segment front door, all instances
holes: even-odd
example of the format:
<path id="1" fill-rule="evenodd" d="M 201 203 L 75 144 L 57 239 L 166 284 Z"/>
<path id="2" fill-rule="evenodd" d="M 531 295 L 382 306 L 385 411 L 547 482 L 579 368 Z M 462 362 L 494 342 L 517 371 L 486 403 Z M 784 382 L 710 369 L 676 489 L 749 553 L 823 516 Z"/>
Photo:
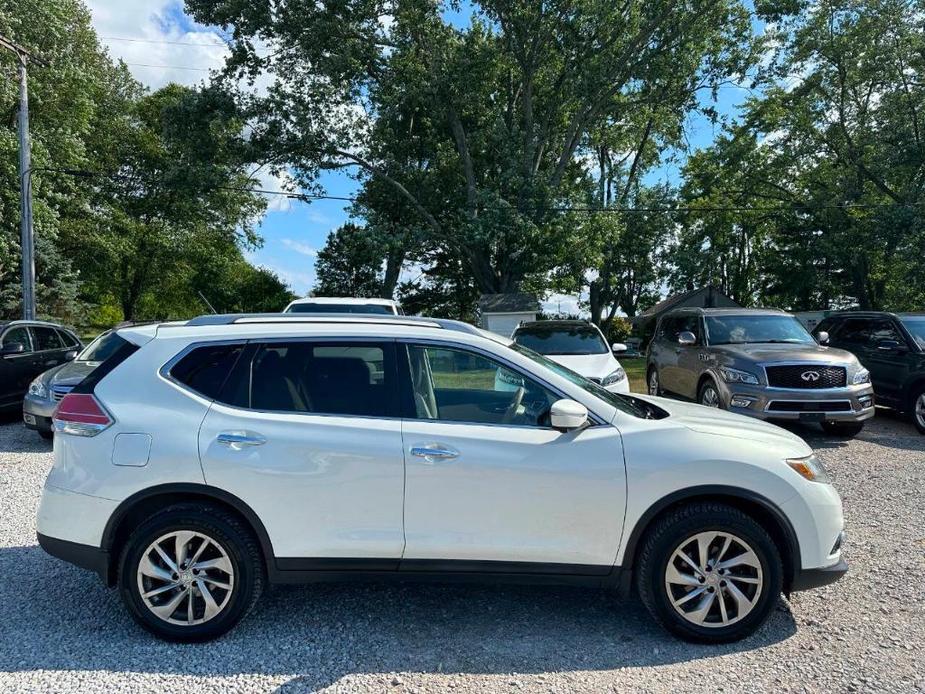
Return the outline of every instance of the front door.
<path id="1" fill-rule="evenodd" d="M 249 505 L 265 525 L 281 569 L 396 569 L 404 543 L 402 520 L 404 473 L 400 419 L 396 415 L 395 345 L 391 342 L 310 341 L 296 339 L 249 345 L 215 403 L 210 408 L 200 428 L 200 453 L 206 482 L 231 492 Z"/>
<path id="2" fill-rule="evenodd" d="M 516 370 L 479 352 L 425 344 L 409 346 L 409 374 L 414 396 L 414 417 L 403 421 L 403 436 L 406 464 L 405 511 L 406 546 L 401 568 L 470 568 L 482 571 L 525 571 L 556 572 L 568 564 L 569 570 L 592 574 L 610 572 L 621 536 L 625 501 L 625 472 L 620 434 L 608 424 L 562 434 L 548 424 L 549 407 L 561 396 Z"/>
<path id="3" fill-rule="evenodd" d="M 835 339 L 831 341 L 832 346 L 846 349 L 854 353 L 865 368 L 870 371 L 877 401 L 896 406 L 901 406 L 904 386 L 907 380 L 912 358 L 912 354 L 905 337 L 891 319 L 885 318 L 848 318 L 838 330 Z"/>

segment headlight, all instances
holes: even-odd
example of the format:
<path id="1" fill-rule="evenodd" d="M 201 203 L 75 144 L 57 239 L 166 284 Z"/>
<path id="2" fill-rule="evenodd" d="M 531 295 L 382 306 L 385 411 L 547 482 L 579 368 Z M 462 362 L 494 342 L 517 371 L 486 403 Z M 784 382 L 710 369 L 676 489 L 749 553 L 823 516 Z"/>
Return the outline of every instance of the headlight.
<path id="1" fill-rule="evenodd" d="M 38 377 L 30 383 L 28 391 L 30 395 L 40 398 L 47 398 L 48 392 L 46 387 L 42 381 L 41 377 Z"/>
<path id="2" fill-rule="evenodd" d="M 601 382 L 603 386 L 607 386 L 621 381 L 626 378 L 626 374 L 625 369 L 621 367 L 606 376 Z"/>
<path id="3" fill-rule="evenodd" d="M 857 385 L 859 384 L 870 383 L 870 373 L 867 369 L 862 367 L 855 374 L 852 380 L 852 384 Z"/>
<path id="4" fill-rule="evenodd" d="M 726 367 L 721 367 L 719 370 L 724 380 L 728 383 L 740 383 L 758 385 L 758 378 L 753 374 L 748 372 Z"/>
<path id="5" fill-rule="evenodd" d="M 806 479 L 810 481 L 822 483 L 830 483 L 830 479 L 826 471 L 814 454 L 803 458 L 787 459 L 786 461 L 788 465 Z"/>

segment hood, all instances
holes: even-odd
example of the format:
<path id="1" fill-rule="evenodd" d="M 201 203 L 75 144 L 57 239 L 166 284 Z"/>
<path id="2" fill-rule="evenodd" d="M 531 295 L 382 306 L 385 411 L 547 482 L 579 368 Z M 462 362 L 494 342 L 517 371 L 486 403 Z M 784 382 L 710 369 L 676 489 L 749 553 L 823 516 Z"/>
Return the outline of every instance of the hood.
<path id="1" fill-rule="evenodd" d="M 634 394 L 634 396 L 649 401 L 668 412 L 673 421 L 693 431 L 700 433 L 757 441 L 780 447 L 786 451 L 786 455 L 798 456 L 811 454 L 812 450 L 802 438 L 779 426 L 754 418 L 700 405 L 665 398 Z"/>
<path id="2" fill-rule="evenodd" d="M 547 354 L 547 358 L 587 378 L 593 378 L 602 379 L 620 367 L 619 363 L 610 352 L 599 354 L 567 355 L 559 354 Z"/>
<path id="3" fill-rule="evenodd" d="M 71 361 L 54 368 L 46 372 L 46 381 L 49 386 L 60 385 L 65 385 L 72 386 L 76 385 L 94 370 L 99 364 L 95 362 L 85 362 Z"/>
<path id="4" fill-rule="evenodd" d="M 735 359 L 743 359 L 758 362 L 772 362 L 783 361 L 808 362 L 829 365 L 842 365 L 847 366 L 857 363 L 856 357 L 847 351 L 815 344 L 751 343 L 749 344 L 735 344 L 711 346 L 710 350 L 719 355 L 727 355 Z"/>

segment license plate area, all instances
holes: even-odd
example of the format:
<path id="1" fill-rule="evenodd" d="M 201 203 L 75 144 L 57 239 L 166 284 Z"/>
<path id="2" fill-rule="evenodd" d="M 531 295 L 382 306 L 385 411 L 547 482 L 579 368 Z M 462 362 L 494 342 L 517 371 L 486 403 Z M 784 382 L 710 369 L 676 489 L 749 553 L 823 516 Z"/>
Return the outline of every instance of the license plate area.
<path id="1" fill-rule="evenodd" d="M 804 412 L 799 414 L 799 420 L 807 422 L 821 422 L 825 421 L 825 412 Z"/>

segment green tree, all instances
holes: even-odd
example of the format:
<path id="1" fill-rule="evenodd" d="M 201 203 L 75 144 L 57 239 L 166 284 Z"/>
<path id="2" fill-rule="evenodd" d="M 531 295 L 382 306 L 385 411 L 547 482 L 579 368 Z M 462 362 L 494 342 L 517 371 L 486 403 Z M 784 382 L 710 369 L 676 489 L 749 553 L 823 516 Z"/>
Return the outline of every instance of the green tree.
<path id="1" fill-rule="evenodd" d="M 318 253 L 315 266 L 318 280 L 314 290 L 315 294 L 320 296 L 381 297 L 383 283 L 382 262 L 387 253 L 386 245 L 381 237 L 374 230 L 347 222 L 329 235 L 325 245 Z"/>

